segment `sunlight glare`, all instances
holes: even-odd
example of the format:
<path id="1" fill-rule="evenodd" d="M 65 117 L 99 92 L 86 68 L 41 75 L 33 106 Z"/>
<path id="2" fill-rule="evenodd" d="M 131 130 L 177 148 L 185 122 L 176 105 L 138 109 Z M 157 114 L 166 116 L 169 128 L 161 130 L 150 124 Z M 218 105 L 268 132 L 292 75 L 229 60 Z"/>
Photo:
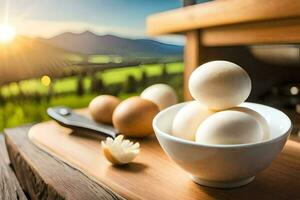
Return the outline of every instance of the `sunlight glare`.
<path id="1" fill-rule="evenodd" d="M 8 43 L 14 40 L 16 36 L 16 31 L 14 27 L 8 24 L 0 24 L 0 43 Z"/>
<path id="2" fill-rule="evenodd" d="M 41 78 L 41 81 L 42 85 L 47 86 L 49 86 L 51 83 L 51 78 L 49 76 L 45 75 Z"/>

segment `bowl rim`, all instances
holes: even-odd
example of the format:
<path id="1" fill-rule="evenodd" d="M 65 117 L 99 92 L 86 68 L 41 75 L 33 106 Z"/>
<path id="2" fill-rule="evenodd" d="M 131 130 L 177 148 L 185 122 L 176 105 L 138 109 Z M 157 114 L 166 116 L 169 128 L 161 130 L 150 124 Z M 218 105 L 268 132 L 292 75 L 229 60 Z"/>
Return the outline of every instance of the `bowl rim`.
<path id="1" fill-rule="evenodd" d="M 287 131 L 283 134 L 277 137 L 270 139 L 254 143 L 236 144 L 209 144 L 197 143 L 197 142 L 184 139 L 171 135 L 160 130 L 157 125 L 158 121 L 158 119 L 168 111 L 184 104 L 191 102 L 192 101 L 188 101 L 186 102 L 178 103 L 160 111 L 155 117 L 153 120 L 152 125 L 155 131 L 155 136 L 158 133 L 167 138 L 176 142 L 177 142 L 190 145 L 199 147 L 214 148 L 231 148 L 229 149 L 235 148 L 239 148 L 244 147 L 242 148 L 261 146 L 267 144 L 276 142 L 288 137 L 293 127 L 293 126 L 290 119 L 285 113 L 278 109 L 268 106 L 261 104 L 249 102 L 245 102 L 239 105 L 254 105 L 266 107 L 269 109 L 272 109 L 278 111 L 281 115 L 285 116 L 289 123 L 289 127 Z"/>

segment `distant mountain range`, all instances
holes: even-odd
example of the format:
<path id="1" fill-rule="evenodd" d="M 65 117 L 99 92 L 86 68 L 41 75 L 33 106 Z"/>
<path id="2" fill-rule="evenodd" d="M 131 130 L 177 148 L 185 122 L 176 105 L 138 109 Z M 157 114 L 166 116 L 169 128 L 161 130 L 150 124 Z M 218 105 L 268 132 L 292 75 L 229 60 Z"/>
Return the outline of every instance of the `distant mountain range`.
<path id="1" fill-rule="evenodd" d="M 97 35 L 89 31 L 77 34 L 68 32 L 61 34 L 49 39 L 39 39 L 53 46 L 58 47 L 62 49 L 76 53 L 88 55 L 96 54 L 107 55 L 135 56 L 140 57 L 153 57 L 178 56 L 182 56 L 183 50 L 183 46 L 162 43 L 154 40 L 146 39 L 132 39 L 124 38 L 112 35 Z"/>

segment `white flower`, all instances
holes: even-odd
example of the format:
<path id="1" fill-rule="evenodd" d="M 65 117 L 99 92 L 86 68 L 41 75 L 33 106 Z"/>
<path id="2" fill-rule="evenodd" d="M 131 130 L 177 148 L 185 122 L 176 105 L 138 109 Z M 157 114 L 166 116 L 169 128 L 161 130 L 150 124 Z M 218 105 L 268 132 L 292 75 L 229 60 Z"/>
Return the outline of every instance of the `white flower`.
<path id="1" fill-rule="evenodd" d="M 124 135 L 119 135 L 114 139 L 107 137 L 105 143 L 103 140 L 101 143 L 103 152 L 107 160 L 111 162 L 113 164 L 119 165 L 126 164 L 132 161 L 138 154 L 140 150 L 140 145 L 138 142 L 134 143 L 129 140 L 125 139 L 124 141 Z"/>

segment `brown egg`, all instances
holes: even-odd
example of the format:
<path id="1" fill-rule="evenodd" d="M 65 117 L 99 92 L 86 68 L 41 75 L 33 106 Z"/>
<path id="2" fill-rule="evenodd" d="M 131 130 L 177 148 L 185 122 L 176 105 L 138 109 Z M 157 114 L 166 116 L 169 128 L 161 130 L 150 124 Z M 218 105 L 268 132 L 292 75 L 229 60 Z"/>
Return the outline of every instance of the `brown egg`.
<path id="1" fill-rule="evenodd" d="M 112 124 L 112 116 L 114 111 L 116 107 L 120 104 L 121 100 L 114 96 L 108 95 L 101 95 L 96 97 L 90 102 L 89 107 L 89 111 L 93 119 L 98 122 Z"/>
<path id="2" fill-rule="evenodd" d="M 153 133 L 152 121 L 155 116 L 159 111 L 159 109 L 157 105 L 150 101 L 139 97 L 131 97 L 119 104 L 115 110 L 113 114 L 113 125 L 118 131 L 126 136 L 137 137 L 142 137 L 150 135 Z"/>

